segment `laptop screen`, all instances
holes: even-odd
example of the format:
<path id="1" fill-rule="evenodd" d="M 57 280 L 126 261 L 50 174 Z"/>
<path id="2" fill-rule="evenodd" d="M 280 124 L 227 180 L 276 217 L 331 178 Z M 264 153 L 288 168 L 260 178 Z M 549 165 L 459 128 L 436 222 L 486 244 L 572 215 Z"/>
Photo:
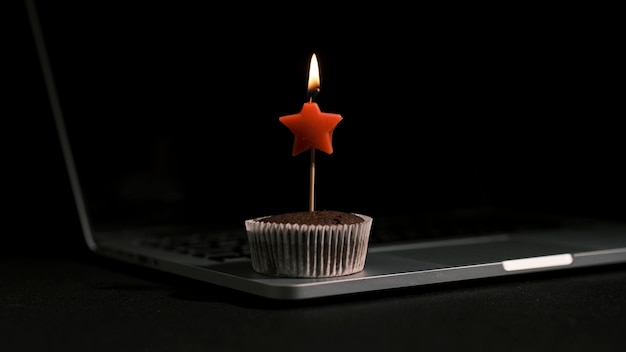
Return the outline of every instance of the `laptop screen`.
<path id="1" fill-rule="evenodd" d="M 333 132 L 333 153 L 315 152 L 315 207 L 373 215 L 417 214 L 474 207 L 498 206 L 615 218 L 624 212 L 624 173 L 619 162 L 623 145 L 612 106 L 617 95 L 605 87 L 606 67 L 596 63 L 611 61 L 613 48 L 573 30 L 551 27 L 549 19 L 533 25 L 503 21 L 482 25 L 466 20 L 393 21 L 390 27 L 374 20 L 376 12 L 346 21 L 329 8 L 315 8 L 306 13 L 264 10 L 266 15 L 252 16 L 256 9 L 220 10 L 168 3 L 147 6 L 125 3 L 123 8 L 91 2 L 71 5 L 41 2 L 38 8 L 76 166 L 90 216 L 96 229 L 118 224 L 127 226 L 189 223 L 243 227 L 243 219 L 309 208 L 311 159 L 309 153 L 292 156 L 293 135 L 277 118 L 299 112 L 307 98 L 307 81 L 311 56 L 314 52 L 319 60 L 321 88 L 316 100 L 322 111 L 341 114 L 343 118 Z"/>

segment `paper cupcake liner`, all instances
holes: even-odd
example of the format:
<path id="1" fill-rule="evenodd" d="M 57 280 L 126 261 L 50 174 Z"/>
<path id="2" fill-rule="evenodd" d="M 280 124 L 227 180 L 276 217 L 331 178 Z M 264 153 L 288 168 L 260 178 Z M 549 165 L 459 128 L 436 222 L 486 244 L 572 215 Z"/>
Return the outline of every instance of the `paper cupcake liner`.
<path id="1" fill-rule="evenodd" d="M 246 220 L 245 225 L 248 236 L 252 265 L 253 269 L 257 272 L 268 275 L 291 277 L 332 277 L 352 274 L 363 270 L 365 264 L 372 221 L 371 217 L 355 214 L 363 218 L 363 222 L 357 224 L 343 225 L 309 225 L 266 223 L 262 222 L 262 218 Z"/>

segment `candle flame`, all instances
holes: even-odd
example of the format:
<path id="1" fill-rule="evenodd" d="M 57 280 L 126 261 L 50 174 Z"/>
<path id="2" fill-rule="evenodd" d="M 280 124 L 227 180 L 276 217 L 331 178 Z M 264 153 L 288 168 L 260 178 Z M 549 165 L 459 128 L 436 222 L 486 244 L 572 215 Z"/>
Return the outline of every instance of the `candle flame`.
<path id="1" fill-rule="evenodd" d="M 320 79 L 319 66 L 317 58 L 313 52 L 311 59 L 309 71 L 308 84 L 308 91 L 311 98 L 320 90 Z"/>

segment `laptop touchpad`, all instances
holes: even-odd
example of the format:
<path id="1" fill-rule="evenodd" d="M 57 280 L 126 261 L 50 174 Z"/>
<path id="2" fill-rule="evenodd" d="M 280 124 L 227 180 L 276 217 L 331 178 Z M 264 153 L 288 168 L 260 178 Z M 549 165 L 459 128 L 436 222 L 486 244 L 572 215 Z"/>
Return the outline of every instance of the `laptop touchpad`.
<path id="1" fill-rule="evenodd" d="M 442 264 L 446 266 L 457 266 L 489 263 L 521 258 L 542 256 L 577 252 L 585 249 L 581 247 L 566 246 L 558 244 L 526 241 L 522 239 L 503 239 L 492 242 L 468 243 L 438 246 L 434 247 L 398 250 L 386 253 L 410 259 Z"/>

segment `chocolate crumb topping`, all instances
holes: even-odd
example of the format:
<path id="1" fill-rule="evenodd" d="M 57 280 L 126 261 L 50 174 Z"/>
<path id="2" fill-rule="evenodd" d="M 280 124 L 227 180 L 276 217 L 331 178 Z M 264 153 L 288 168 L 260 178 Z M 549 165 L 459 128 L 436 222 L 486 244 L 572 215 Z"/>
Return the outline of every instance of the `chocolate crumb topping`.
<path id="1" fill-rule="evenodd" d="M 318 225 L 331 225 L 356 224 L 364 221 L 364 219 L 357 215 L 352 213 L 326 210 L 322 210 L 320 211 L 305 211 L 280 214 L 269 216 L 260 220 L 261 222 L 274 223 Z"/>

